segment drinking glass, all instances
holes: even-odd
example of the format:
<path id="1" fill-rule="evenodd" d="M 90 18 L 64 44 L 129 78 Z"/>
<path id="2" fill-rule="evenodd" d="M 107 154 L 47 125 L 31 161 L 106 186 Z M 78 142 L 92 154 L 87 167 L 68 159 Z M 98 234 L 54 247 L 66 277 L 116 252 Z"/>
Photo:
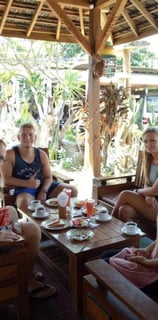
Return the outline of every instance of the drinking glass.
<path id="1" fill-rule="evenodd" d="M 88 222 L 89 222 L 92 215 L 93 215 L 94 207 L 95 200 L 94 199 L 90 199 L 86 201 L 86 205 L 87 213 Z"/>

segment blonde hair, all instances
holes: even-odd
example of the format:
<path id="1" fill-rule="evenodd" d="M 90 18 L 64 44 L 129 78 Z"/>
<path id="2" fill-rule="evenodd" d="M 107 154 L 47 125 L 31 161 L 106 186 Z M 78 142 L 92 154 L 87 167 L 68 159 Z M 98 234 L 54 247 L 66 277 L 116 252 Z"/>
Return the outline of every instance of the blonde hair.
<path id="1" fill-rule="evenodd" d="M 145 183 L 147 186 L 151 186 L 151 183 L 149 179 L 149 174 L 150 168 L 153 158 L 151 154 L 145 150 L 144 151 L 144 173 Z M 158 127 L 154 126 L 156 127 L 147 127 L 143 132 L 143 138 L 144 140 L 144 136 L 148 133 L 152 133 L 158 136 Z"/>
<path id="2" fill-rule="evenodd" d="M 20 126 L 19 133 L 21 133 L 23 129 L 27 128 L 30 129 L 34 130 L 35 132 L 35 128 L 33 124 L 28 122 L 29 123 L 24 123 Z"/>

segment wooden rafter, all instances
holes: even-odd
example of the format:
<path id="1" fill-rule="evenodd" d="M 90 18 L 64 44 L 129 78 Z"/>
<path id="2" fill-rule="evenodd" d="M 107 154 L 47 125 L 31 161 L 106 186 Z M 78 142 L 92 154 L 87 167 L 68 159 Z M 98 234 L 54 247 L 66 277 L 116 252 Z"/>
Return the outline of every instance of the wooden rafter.
<path id="1" fill-rule="evenodd" d="M 0 36 L 25 38 L 32 39 L 63 42 L 72 43 L 78 43 L 87 53 L 94 52 L 94 48 L 90 48 L 89 42 L 90 32 L 90 25 L 91 21 L 90 17 L 91 9 L 89 4 L 89 0 L 37 0 L 0 0 Z M 141 39 L 148 36 L 158 33 L 158 0 L 133 0 L 129 1 L 121 0 L 95 0 L 93 10 L 97 10 L 102 18 L 95 48 L 96 53 L 100 51 L 109 37 L 112 39 L 113 45 L 121 44 Z"/>
<path id="2" fill-rule="evenodd" d="M 86 34 L 84 32 L 84 28 L 83 15 L 83 9 L 79 8 L 79 12 L 80 22 L 81 31 L 82 35 Z"/>
<path id="3" fill-rule="evenodd" d="M 42 8 L 43 4 L 45 1 L 46 0 L 40 0 L 40 1 L 37 7 L 33 16 L 32 21 L 30 25 L 27 33 L 26 36 L 29 37 L 37 20 L 39 14 Z"/>
<path id="4" fill-rule="evenodd" d="M 157 25 L 153 17 L 152 16 L 146 9 L 143 5 L 142 3 L 137 0 L 131 0 L 131 1 L 134 5 L 143 15 L 156 30 L 158 29 L 157 26 Z"/>
<path id="5" fill-rule="evenodd" d="M 122 11 L 122 15 L 124 18 L 128 23 L 128 24 L 130 27 L 133 33 L 137 36 L 138 36 L 138 34 L 136 30 L 136 27 L 134 22 L 130 17 L 127 11 L 125 9 Z"/>
<path id="6" fill-rule="evenodd" d="M 6 6 L 3 16 L 0 26 L 0 34 L 1 34 L 5 23 L 8 15 L 9 10 L 10 10 L 13 0 L 8 0 L 6 4 Z"/>
<path id="7" fill-rule="evenodd" d="M 107 20 L 107 22 L 104 28 L 100 34 L 100 36 L 96 43 L 95 50 L 96 55 L 98 52 L 102 51 L 105 46 L 105 44 L 107 40 L 110 35 L 113 28 L 116 24 L 119 17 L 127 2 L 127 0 L 117 0 Z"/>
<path id="8" fill-rule="evenodd" d="M 68 17 L 62 9 L 56 2 L 51 0 L 47 0 L 47 2 L 52 11 L 56 11 L 55 12 L 57 16 L 57 17 L 63 20 L 70 33 L 78 40 L 78 42 L 84 49 L 86 51 L 90 54 L 91 51 L 90 48 L 88 40 L 87 40 L 75 26 L 71 20 Z"/>

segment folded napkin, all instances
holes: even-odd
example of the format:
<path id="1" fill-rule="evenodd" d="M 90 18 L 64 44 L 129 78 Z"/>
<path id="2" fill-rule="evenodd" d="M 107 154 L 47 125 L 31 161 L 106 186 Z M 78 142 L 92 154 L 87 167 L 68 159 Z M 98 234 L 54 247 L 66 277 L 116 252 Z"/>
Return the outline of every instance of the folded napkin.
<path id="1" fill-rule="evenodd" d="M 92 221 L 89 221 L 89 225 L 88 223 L 89 228 L 94 228 L 99 226 L 99 224 Z"/>
<path id="2" fill-rule="evenodd" d="M 79 217 L 82 216 L 82 209 L 75 209 L 73 208 L 71 213 L 73 218 L 75 217 Z"/>

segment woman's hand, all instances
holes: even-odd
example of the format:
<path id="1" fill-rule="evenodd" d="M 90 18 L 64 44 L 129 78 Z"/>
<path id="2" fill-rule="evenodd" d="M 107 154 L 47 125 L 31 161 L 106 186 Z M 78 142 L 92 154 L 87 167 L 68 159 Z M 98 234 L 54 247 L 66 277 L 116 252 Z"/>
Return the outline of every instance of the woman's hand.
<path id="1" fill-rule="evenodd" d="M 157 201 L 154 196 L 146 196 L 145 199 L 146 203 L 151 207 L 155 208 L 158 204 Z"/>
<path id="2" fill-rule="evenodd" d="M 18 239 L 19 237 L 17 234 L 10 230 L 9 230 L 4 229 L 0 230 L 0 241 L 13 241 Z"/>
<path id="3" fill-rule="evenodd" d="M 141 256 L 136 255 L 132 255 L 132 254 L 128 256 L 127 255 L 127 260 L 135 262 L 146 265 L 148 263 L 146 263 L 148 259 L 146 257 L 139 255 Z"/>
<path id="4" fill-rule="evenodd" d="M 144 249 L 142 248 L 138 248 L 134 250 L 131 254 L 127 255 L 127 259 L 132 256 L 132 257 L 136 256 L 140 257 L 141 256 L 142 257 L 149 258 L 151 253 L 150 250 Z"/>

